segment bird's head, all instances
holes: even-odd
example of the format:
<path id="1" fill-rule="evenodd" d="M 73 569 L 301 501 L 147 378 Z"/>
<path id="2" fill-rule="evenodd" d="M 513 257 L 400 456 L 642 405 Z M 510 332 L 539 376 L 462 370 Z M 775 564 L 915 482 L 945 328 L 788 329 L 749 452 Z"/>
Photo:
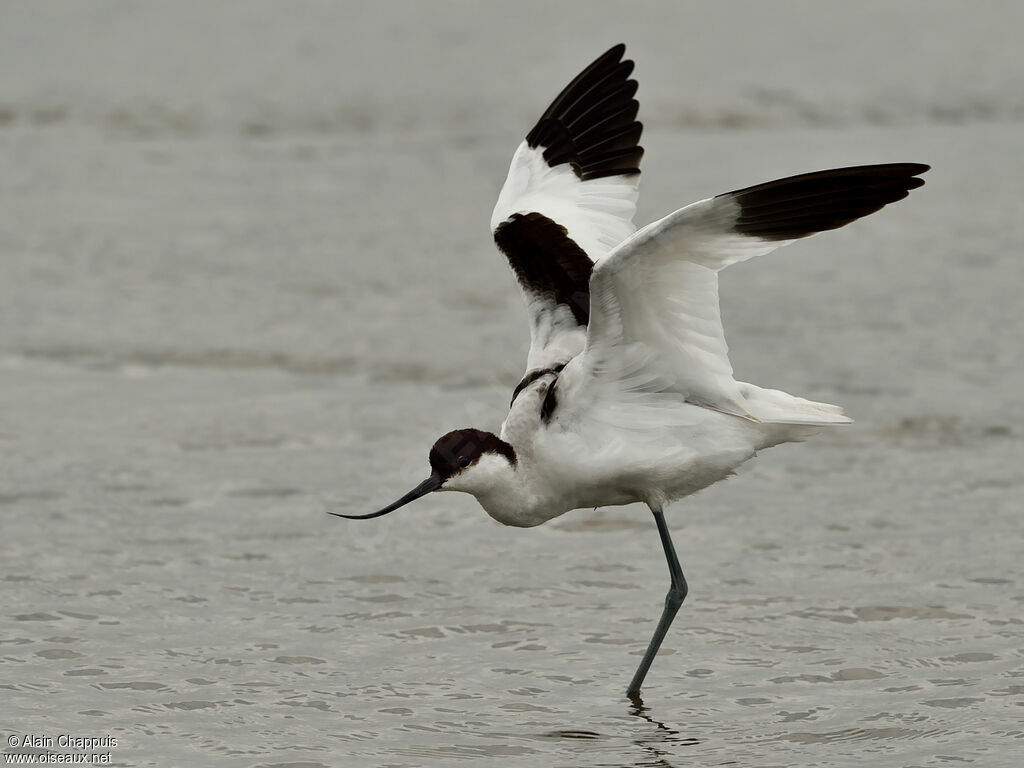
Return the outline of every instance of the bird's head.
<path id="1" fill-rule="evenodd" d="M 369 519 L 387 514 L 433 491 L 458 491 L 470 493 L 476 496 L 498 488 L 510 475 L 517 463 L 516 453 L 511 445 L 492 433 L 470 428 L 451 431 L 437 440 L 429 452 L 430 476 L 411 491 L 393 503 L 376 512 L 362 515 L 329 514 L 350 519 Z"/>

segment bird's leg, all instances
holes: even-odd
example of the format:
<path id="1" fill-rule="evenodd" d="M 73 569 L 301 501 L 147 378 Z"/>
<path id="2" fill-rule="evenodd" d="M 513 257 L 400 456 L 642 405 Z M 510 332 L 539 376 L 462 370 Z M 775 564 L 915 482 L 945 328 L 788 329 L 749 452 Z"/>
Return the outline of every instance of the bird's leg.
<path id="1" fill-rule="evenodd" d="M 649 505 L 654 516 L 668 564 L 671 581 L 662 615 L 645 654 L 627 690 L 627 696 L 638 697 L 643 681 L 679 608 L 687 595 L 688 587 L 680 565 L 660 506 Z"/>

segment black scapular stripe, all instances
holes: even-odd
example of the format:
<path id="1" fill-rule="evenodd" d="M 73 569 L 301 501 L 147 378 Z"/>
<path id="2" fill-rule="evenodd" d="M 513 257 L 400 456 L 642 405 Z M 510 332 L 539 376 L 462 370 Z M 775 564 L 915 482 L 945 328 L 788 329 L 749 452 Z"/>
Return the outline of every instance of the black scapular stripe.
<path id="1" fill-rule="evenodd" d="M 528 373 L 515 388 L 510 403 L 510 408 L 514 403 L 520 392 L 541 377 L 548 374 L 557 373 L 561 372 L 565 368 L 565 363 L 542 369 L 537 369 Z"/>
<path id="2" fill-rule="evenodd" d="M 545 424 L 549 423 L 556 408 L 558 403 L 556 391 L 558 380 L 557 378 L 550 383 L 541 406 L 541 419 Z"/>

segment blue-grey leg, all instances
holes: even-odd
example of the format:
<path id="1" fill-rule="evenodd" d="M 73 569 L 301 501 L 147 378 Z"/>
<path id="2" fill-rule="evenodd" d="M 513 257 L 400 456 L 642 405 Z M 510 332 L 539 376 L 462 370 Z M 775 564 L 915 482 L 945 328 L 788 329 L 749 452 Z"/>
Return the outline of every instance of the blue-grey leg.
<path id="1" fill-rule="evenodd" d="M 660 507 L 650 506 L 656 522 L 668 565 L 671 581 L 663 612 L 652 639 L 627 691 L 628 696 L 637 697 L 647 673 L 678 610 L 687 595 L 688 587 L 676 554 L 662 511 Z"/>

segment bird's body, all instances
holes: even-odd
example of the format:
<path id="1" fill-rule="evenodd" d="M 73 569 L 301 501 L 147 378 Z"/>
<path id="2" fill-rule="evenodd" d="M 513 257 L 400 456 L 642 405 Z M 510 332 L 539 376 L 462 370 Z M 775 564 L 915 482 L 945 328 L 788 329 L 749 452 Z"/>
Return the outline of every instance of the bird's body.
<path id="1" fill-rule="evenodd" d="M 707 408 L 665 398 L 663 421 L 651 414 L 650 424 L 631 427 L 590 420 L 584 423 L 543 422 L 540 409 L 549 389 L 558 380 L 555 374 L 547 374 L 523 390 L 515 400 L 499 435 L 514 448 L 517 459 L 515 466 L 498 460 L 485 486 L 474 494 L 489 515 L 503 524 L 524 527 L 536 526 L 574 509 L 620 505 L 639 502 L 664 504 L 695 492 L 729 475 L 737 466 L 753 456 L 756 451 L 782 441 L 806 436 L 808 427 L 790 429 L 776 425 L 764 425 Z M 462 490 L 461 483 L 454 478 L 453 490 Z"/>
<path id="2" fill-rule="evenodd" d="M 593 62 L 560 93 L 517 149 L 490 221 L 496 243 L 514 273 L 529 312 L 531 341 L 525 373 L 513 394 L 509 412 L 498 434 L 467 427 L 443 435 L 430 451 L 431 476 L 401 499 L 374 514 L 339 516 L 365 518 L 383 515 L 433 490 L 471 492 L 493 519 L 510 526 L 533 527 L 574 509 L 644 502 L 652 509 L 669 566 L 671 585 L 662 618 L 629 690 L 636 694 L 687 589 L 662 512 L 664 505 L 722 480 L 760 450 L 784 442 L 805 439 L 821 429 L 850 422 L 840 408 L 735 380 L 719 315 L 718 273 L 729 266 L 824 230 L 840 227 L 906 196 L 928 166 L 910 163 L 846 167 L 785 178 L 698 201 L 638 230 L 633 226 L 642 149 L 632 68 L 620 44 Z"/>

